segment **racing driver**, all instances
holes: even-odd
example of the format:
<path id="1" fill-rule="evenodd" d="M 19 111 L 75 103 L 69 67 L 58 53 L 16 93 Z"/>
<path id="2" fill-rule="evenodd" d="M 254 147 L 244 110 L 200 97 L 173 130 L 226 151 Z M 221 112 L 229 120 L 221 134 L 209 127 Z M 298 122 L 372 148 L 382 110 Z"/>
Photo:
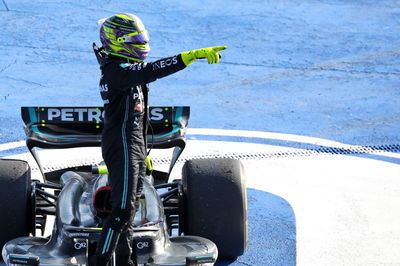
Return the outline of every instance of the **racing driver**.
<path id="1" fill-rule="evenodd" d="M 108 216 L 103 225 L 101 237 L 97 246 L 96 265 L 108 265 L 114 250 L 116 255 L 116 262 L 118 266 L 134 265 L 131 258 L 132 252 L 132 222 L 136 209 L 137 201 L 141 194 L 142 182 L 146 172 L 146 158 L 147 152 L 146 135 L 148 120 L 148 83 L 164 77 L 183 69 L 197 59 L 206 58 L 209 64 L 219 63 L 220 59 L 219 51 L 226 49 L 226 46 L 204 48 L 181 53 L 172 57 L 168 57 L 152 62 L 144 62 L 150 52 L 149 35 L 142 22 L 137 16 L 127 13 L 121 13 L 106 18 L 99 21 L 102 47 L 98 48 L 94 43 L 94 50 L 101 68 L 100 93 L 104 103 L 105 116 L 102 137 L 102 154 L 109 173 L 109 183 L 111 187 L 111 199 L 112 213 Z"/>

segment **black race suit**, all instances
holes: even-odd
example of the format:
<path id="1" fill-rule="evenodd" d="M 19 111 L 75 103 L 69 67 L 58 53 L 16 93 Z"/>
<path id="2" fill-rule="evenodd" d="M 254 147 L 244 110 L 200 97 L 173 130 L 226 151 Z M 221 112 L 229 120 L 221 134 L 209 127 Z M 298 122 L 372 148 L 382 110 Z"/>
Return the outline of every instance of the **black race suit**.
<path id="1" fill-rule="evenodd" d="M 176 72 L 186 67 L 179 55 L 148 63 L 139 63 L 131 64 L 119 58 L 113 57 L 106 58 L 101 64 L 101 71 L 100 90 L 104 105 L 105 113 L 102 140 L 102 153 L 109 172 L 109 183 L 111 187 L 111 199 L 112 213 L 106 220 L 103 226 L 102 236 L 98 244 L 97 252 L 96 265 L 107 265 L 113 252 L 116 251 L 117 257 L 117 265 L 130 265 L 132 234 L 132 222 L 135 212 L 135 202 L 140 196 L 142 188 L 142 180 L 145 175 L 146 167 L 145 162 L 146 152 L 147 108 L 148 83 Z"/>

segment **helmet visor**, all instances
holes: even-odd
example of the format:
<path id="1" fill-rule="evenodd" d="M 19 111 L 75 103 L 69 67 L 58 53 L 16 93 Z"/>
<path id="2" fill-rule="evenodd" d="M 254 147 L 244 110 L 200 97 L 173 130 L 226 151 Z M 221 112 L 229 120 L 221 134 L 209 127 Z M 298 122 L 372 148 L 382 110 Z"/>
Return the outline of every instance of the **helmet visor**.
<path id="1" fill-rule="evenodd" d="M 127 34 L 117 38 L 117 42 L 120 43 L 147 43 L 150 39 L 149 35 L 147 31 L 148 30 L 143 30 L 143 31 Z"/>

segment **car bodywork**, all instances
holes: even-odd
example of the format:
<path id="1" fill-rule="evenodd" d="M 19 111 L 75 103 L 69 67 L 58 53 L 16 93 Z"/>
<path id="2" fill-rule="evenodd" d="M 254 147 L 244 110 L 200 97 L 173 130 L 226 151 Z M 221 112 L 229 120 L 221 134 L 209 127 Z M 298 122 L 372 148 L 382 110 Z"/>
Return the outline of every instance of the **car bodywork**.
<path id="1" fill-rule="evenodd" d="M 79 147 L 100 146 L 103 114 L 102 107 L 22 107 L 21 111 L 27 136 L 27 147 L 37 162 L 45 182 L 32 181 L 32 221 L 31 236 L 24 236 L 8 241 L 2 251 L 3 258 L 7 265 L 91 265 L 103 221 L 110 211 L 108 200 L 110 189 L 107 180 L 107 173 L 101 173 L 91 166 L 80 166 L 73 171 L 66 169 L 46 174 L 40 162 L 38 149 L 58 149 Z M 189 117 L 189 107 L 169 107 L 151 107 L 149 111 L 152 133 L 148 139 L 148 143 L 153 148 L 165 149 L 174 148 L 168 173 L 152 170 L 144 181 L 143 195 L 139 202 L 139 207 L 134 218 L 134 260 L 137 264 L 156 265 L 214 264 L 218 256 L 217 246 L 211 241 L 198 236 L 183 236 L 180 220 L 182 216 L 182 186 L 180 182 L 167 183 L 169 175 L 185 146 L 185 133 Z M 55 214 L 54 228 L 50 237 L 36 237 L 36 229 L 44 229 L 47 215 Z M 53 179 L 61 173 L 59 180 Z"/>

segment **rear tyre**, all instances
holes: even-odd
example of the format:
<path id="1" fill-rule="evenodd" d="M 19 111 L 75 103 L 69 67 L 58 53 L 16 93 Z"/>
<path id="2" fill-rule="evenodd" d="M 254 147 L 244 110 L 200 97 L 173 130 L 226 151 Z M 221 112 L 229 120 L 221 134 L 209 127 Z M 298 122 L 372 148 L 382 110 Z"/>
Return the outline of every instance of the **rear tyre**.
<path id="1" fill-rule="evenodd" d="M 182 179 L 183 189 L 183 210 L 182 229 L 185 234 L 199 236 L 206 238 L 214 242 L 218 246 L 219 259 L 234 259 L 244 253 L 247 247 L 248 236 L 247 235 L 247 202 L 244 169 L 240 161 L 231 159 L 198 159 L 187 161 L 183 168 L 183 175 Z"/>
<path id="2" fill-rule="evenodd" d="M 0 202 L 1 206 L 0 225 L 0 250 L 7 241 L 22 236 L 28 236 L 32 228 L 33 220 L 31 208 L 31 185 L 30 168 L 27 162 L 18 160 L 14 160 L 0 159 Z"/>

